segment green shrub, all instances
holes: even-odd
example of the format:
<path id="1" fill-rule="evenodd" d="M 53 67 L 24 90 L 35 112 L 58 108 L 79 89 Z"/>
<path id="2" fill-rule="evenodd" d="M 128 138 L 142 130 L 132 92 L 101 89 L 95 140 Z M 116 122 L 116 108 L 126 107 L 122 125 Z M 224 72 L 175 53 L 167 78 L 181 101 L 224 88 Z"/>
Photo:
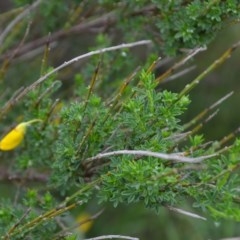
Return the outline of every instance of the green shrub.
<path id="1" fill-rule="evenodd" d="M 45 52 L 36 65 L 21 59 L 21 43 L 9 59 L 5 53 L 20 40 L 26 40 L 22 33 L 26 22 L 24 17 L 3 40 L 1 48 L 4 57 L 1 72 L 1 106 L 0 113 L 2 137 L 10 131 L 11 123 L 15 124 L 33 119 L 39 119 L 43 121 L 29 127 L 20 146 L 8 152 L 1 151 L 1 164 L 7 171 L 0 178 L 7 181 L 11 189 L 0 201 L 0 239 L 70 239 L 77 235 L 71 227 L 76 223 L 70 211 L 96 198 L 100 206 L 110 202 L 115 207 L 121 204 L 143 203 L 146 208 L 154 209 L 157 213 L 161 207 L 174 208 L 187 201 L 204 213 L 209 212 L 215 220 L 222 218 L 240 220 L 239 205 L 238 153 L 240 144 L 237 138 L 232 144 L 226 141 L 235 138 L 234 134 L 230 135 L 218 142 L 208 143 L 198 129 L 214 115 L 215 108 L 230 95 L 202 111 L 197 117 L 185 124 L 181 120 L 190 103 L 189 92 L 211 71 L 224 62 L 239 45 L 235 45 L 226 52 L 180 92 L 176 93 L 158 88 L 160 83 L 168 78 L 174 71 L 191 57 L 187 55 L 184 59 L 160 76 L 155 76 L 154 72 L 158 61 L 152 53 L 157 50 L 156 43 L 147 53 L 149 58 L 138 60 L 139 55 L 128 49 L 138 44 L 120 45 L 114 49 L 106 48 L 102 51 L 90 52 L 93 57 L 81 72 L 72 72 L 70 90 L 64 92 L 66 83 L 59 80 L 58 70 L 65 69 L 73 63 L 86 58 L 82 57 L 65 63 L 58 68 L 49 67 L 49 44 L 45 44 Z M 39 27 L 40 33 L 65 29 L 67 31 L 76 24 L 78 17 L 71 19 L 66 13 L 73 12 L 77 13 L 80 7 L 84 15 L 86 10 L 92 11 L 91 20 L 113 10 L 116 35 L 121 34 L 121 42 L 146 36 L 145 28 L 154 44 L 161 40 L 165 54 L 177 54 L 183 48 L 194 48 L 208 44 L 220 29 L 231 20 L 239 15 L 239 1 L 153 1 L 150 5 L 145 1 L 127 3 L 120 1 L 98 1 L 97 6 L 85 2 L 71 1 L 66 5 L 53 1 L 46 2 L 39 6 L 40 10 L 32 18 L 39 23 L 39 19 L 46 18 Z M 94 49 L 115 42 L 107 31 L 96 36 Z M 22 65 L 26 72 L 21 72 L 26 80 L 14 72 L 11 64 L 19 70 Z M 14 65 L 13 59 L 19 52 L 19 66 Z M 149 41 L 143 41 L 138 49 L 144 52 L 141 45 L 149 45 Z M 8 80 L 9 76 L 20 77 L 20 81 Z M 145 62 L 144 66 L 136 69 L 136 63 Z M 27 1 L 14 1 L 21 6 Z M 37 78 L 40 71 L 40 78 L 36 81 L 32 80 Z M 60 21 L 58 17 L 62 16 L 66 17 Z M 15 181 L 19 183 L 18 187 L 14 186 Z M 201 49 L 196 49 L 195 54 Z"/>

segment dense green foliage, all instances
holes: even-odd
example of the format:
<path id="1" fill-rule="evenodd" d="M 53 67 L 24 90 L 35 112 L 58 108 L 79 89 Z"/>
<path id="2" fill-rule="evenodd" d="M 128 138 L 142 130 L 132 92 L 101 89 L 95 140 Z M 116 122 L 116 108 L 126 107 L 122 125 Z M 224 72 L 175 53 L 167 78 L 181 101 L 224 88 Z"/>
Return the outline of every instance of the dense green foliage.
<path id="1" fill-rule="evenodd" d="M 213 219 L 233 219 L 240 222 L 239 201 L 239 161 L 240 141 L 236 138 L 232 144 L 226 141 L 206 142 L 202 135 L 196 133 L 201 127 L 201 123 L 209 121 L 214 114 L 214 109 L 220 102 L 202 112 L 201 116 L 185 125 L 181 120 L 183 114 L 188 108 L 190 101 L 188 94 L 210 70 L 226 60 L 234 49 L 232 48 L 215 64 L 185 87 L 181 93 L 175 93 L 162 89 L 160 85 L 174 70 L 169 70 L 169 75 L 155 76 L 157 43 L 161 42 L 161 49 L 167 55 L 174 55 L 181 52 L 183 48 L 191 49 L 208 44 L 220 29 L 239 17 L 239 1 L 151 1 L 141 1 L 98 1 L 94 4 L 90 1 L 69 1 L 67 5 L 59 1 L 43 1 L 38 10 L 30 15 L 38 29 L 32 29 L 35 34 L 44 35 L 51 31 L 68 31 L 79 22 L 85 24 L 93 20 L 100 19 L 105 14 L 112 13 L 110 23 L 106 22 L 101 23 L 94 40 L 95 45 L 87 47 L 94 49 L 118 43 L 150 38 L 153 42 L 151 49 L 140 48 L 138 53 L 125 48 L 119 50 L 98 55 L 88 61 L 80 71 L 74 70 L 68 83 L 59 80 L 62 76 L 55 73 L 48 75 L 41 84 L 31 85 L 36 79 L 54 71 L 49 60 L 49 42 L 44 42 L 45 49 L 38 62 L 34 64 L 24 59 L 19 42 L 25 39 L 27 22 L 25 18 L 16 25 L 4 40 L 1 49 L 3 55 L 1 71 L 0 126 L 3 137 L 10 129 L 10 122 L 14 124 L 33 119 L 42 119 L 41 123 L 29 127 L 21 146 L 9 152 L 0 151 L 2 173 L 6 171 L 0 178 L 10 191 L 5 191 L 0 203 L 0 239 L 78 239 L 82 238 L 75 231 L 76 220 L 71 210 L 95 200 L 101 206 L 111 203 L 115 208 L 120 204 L 130 205 L 140 203 L 158 213 L 162 207 L 177 207 L 188 202 L 203 215 L 209 213 Z M 17 50 L 10 55 L 4 55 L 18 42 Z M 23 6 L 30 1 L 15 0 L 16 6 Z M 19 81 L 15 81 L 18 70 L 23 70 Z M 154 156 L 150 153 L 162 153 L 167 158 Z M 11 61 L 19 53 L 18 65 Z M 34 41 L 36 37 L 29 32 L 29 38 Z M 130 152 L 118 154 L 118 150 L 127 150 Z M 136 69 L 136 65 L 143 62 L 144 66 Z M 146 151 L 145 155 L 141 152 L 130 153 L 134 151 Z M 139 57 L 143 53 L 150 57 Z M 108 156 L 100 156 L 108 153 L 113 153 Z M 236 137 L 232 134 L 229 139 Z"/>

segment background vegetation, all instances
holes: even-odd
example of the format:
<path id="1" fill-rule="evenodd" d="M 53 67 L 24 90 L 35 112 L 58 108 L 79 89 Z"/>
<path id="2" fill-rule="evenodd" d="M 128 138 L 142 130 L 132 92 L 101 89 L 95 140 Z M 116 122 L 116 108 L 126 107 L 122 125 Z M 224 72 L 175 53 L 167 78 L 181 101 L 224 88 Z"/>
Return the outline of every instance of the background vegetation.
<path id="1" fill-rule="evenodd" d="M 20 146 L 4 152 L 2 140 L 0 144 L 0 187 L 1 191 L 0 208 L 0 239 L 93 239 L 98 236 L 121 235 L 128 239 L 218 239 L 226 237 L 239 236 L 239 169 L 238 110 L 239 88 L 236 76 L 239 53 L 239 1 L 196 0 L 192 1 L 111 1 L 107 0 L 91 1 L 39 1 L 16 0 L 2 2 L 0 21 L 0 59 L 1 63 L 0 76 L 0 126 L 2 138 L 18 124 L 34 119 L 42 120 L 28 127 Z"/>

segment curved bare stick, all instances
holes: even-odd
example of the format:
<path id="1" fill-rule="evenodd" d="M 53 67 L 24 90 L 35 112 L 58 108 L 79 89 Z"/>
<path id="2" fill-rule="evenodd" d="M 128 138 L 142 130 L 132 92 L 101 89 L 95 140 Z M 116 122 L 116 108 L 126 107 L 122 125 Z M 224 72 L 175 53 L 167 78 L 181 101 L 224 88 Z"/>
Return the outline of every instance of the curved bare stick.
<path id="1" fill-rule="evenodd" d="M 70 60 L 65 62 L 51 71 L 49 72 L 45 75 L 41 77 L 30 85 L 22 90 L 17 96 L 6 104 L 4 106 L 0 111 L 0 116 L 6 113 L 13 105 L 19 101 L 27 94 L 32 90 L 34 89 L 48 78 L 48 77 L 62 69 L 82 59 L 107 52 L 114 51 L 125 48 L 130 48 L 142 45 L 147 45 L 152 43 L 152 41 L 150 40 L 140 40 L 142 41 L 138 41 L 130 43 L 125 43 L 118 45 L 101 49 L 89 52 L 85 54 L 76 57 Z"/>
<path id="2" fill-rule="evenodd" d="M 206 221 L 207 220 L 206 218 L 199 215 L 195 213 L 194 213 L 181 209 L 166 205 L 165 207 L 170 210 L 184 215 L 194 218 L 199 219 Z"/>
<path id="3" fill-rule="evenodd" d="M 101 236 L 92 238 L 84 239 L 87 240 L 97 240 L 112 239 L 120 239 L 135 240 L 139 240 L 139 238 L 132 237 L 120 235 L 104 235 L 106 236 Z"/>
<path id="4" fill-rule="evenodd" d="M 155 152 L 148 151 L 142 150 L 117 150 L 119 151 L 114 151 L 105 153 L 101 153 L 93 157 L 91 157 L 84 160 L 88 163 L 99 159 L 106 158 L 111 156 L 122 155 L 128 155 L 143 156 L 147 156 L 168 160 L 185 163 L 198 163 L 206 159 L 208 159 L 214 157 L 218 155 L 217 153 L 215 154 L 207 155 L 195 158 L 185 157 L 178 154 L 170 154 Z"/>
<path id="5" fill-rule="evenodd" d="M 65 62 L 48 73 L 40 78 L 29 86 L 24 89 L 16 98 L 15 101 L 18 101 L 29 92 L 47 79 L 48 77 L 62 69 L 82 59 L 87 58 L 94 55 L 101 54 L 107 52 L 114 51 L 125 48 L 130 48 L 135 47 L 141 45 L 147 45 L 151 43 L 151 40 L 143 40 L 139 41 L 130 43 L 125 43 L 118 45 L 110 47 L 97 50 L 93 51 L 87 53 L 76 57 L 70 60 Z"/>

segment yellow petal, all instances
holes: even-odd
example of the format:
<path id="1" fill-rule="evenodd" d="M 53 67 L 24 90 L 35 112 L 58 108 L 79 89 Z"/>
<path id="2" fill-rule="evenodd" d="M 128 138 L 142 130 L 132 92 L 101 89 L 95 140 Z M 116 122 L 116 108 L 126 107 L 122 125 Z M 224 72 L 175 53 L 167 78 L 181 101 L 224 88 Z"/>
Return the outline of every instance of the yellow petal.
<path id="1" fill-rule="evenodd" d="M 13 149 L 17 147 L 23 140 L 26 130 L 27 126 L 35 122 L 43 121 L 39 119 L 33 119 L 33 120 L 26 122 L 21 123 L 19 124 L 12 130 L 4 136 L 0 142 L 0 150 L 4 151 L 8 151 Z"/>
<path id="2" fill-rule="evenodd" d="M 79 225 L 78 229 L 83 233 L 84 233 L 88 232 L 91 228 L 93 224 L 93 220 L 91 219 L 91 215 L 88 215 L 90 214 L 83 212 L 85 213 L 80 214 L 77 218 L 77 221 Z"/>

